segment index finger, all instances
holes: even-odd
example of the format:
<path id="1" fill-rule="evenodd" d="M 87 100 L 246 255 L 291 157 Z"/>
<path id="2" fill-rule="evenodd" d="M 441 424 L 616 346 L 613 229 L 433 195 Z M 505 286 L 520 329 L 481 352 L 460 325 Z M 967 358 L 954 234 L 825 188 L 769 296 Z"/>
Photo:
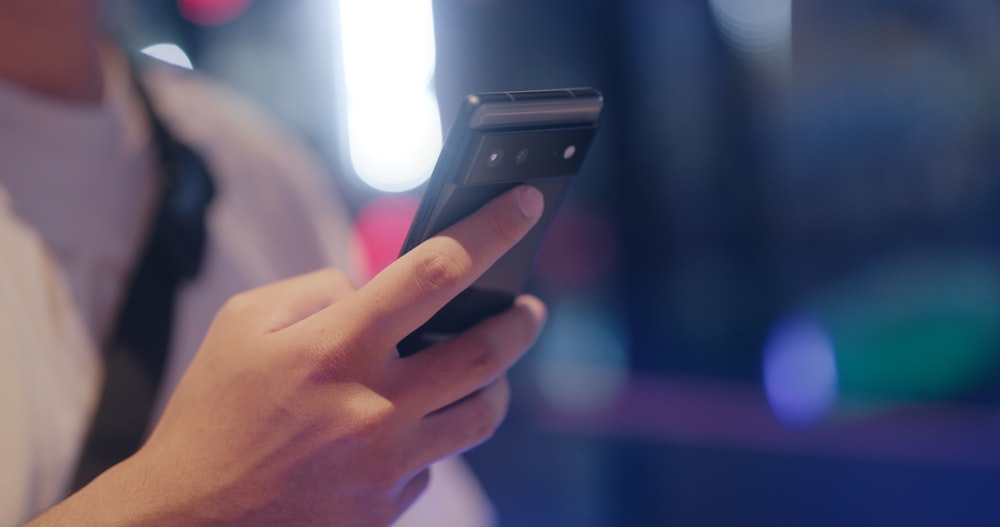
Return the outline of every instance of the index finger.
<path id="1" fill-rule="evenodd" d="M 529 186 L 519 186 L 494 199 L 474 213 L 417 246 L 387 267 L 347 301 L 331 308 L 351 309 L 360 316 L 354 319 L 369 326 L 360 330 L 360 335 L 368 335 L 369 344 L 393 349 L 399 341 L 430 318 L 448 302 L 468 287 L 532 228 L 542 214 L 544 206 L 541 191 Z"/>

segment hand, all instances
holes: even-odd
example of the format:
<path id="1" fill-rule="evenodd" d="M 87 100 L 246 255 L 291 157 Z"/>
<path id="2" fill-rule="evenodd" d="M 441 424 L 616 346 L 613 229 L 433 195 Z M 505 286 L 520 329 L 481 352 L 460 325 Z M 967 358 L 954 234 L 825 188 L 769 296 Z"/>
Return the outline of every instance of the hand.
<path id="1" fill-rule="evenodd" d="M 510 393 L 504 374 L 534 341 L 546 316 L 542 302 L 522 295 L 510 310 L 483 322 L 464 333 L 407 358 L 399 358 L 394 345 L 464 289 L 525 234 L 541 214 L 541 193 L 521 186 L 497 198 L 466 219 L 410 251 L 357 291 L 337 270 L 320 271 L 237 295 L 220 310 L 199 351 L 147 443 L 131 458 L 102 475 L 92 485 L 119 488 L 135 504 L 108 524 L 117 524 L 125 517 L 142 524 L 203 525 L 386 525 L 396 518 L 419 494 L 428 482 L 427 467 L 437 460 L 463 452 L 492 436 L 506 412 Z"/>

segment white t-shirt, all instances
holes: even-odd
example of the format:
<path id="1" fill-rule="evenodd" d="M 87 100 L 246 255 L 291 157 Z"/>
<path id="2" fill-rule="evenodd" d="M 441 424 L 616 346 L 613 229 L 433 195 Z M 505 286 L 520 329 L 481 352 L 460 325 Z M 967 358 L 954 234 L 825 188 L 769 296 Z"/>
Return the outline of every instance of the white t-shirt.
<path id="1" fill-rule="evenodd" d="M 101 359 L 96 344 L 107 336 L 130 269 L 149 220 L 156 175 L 148 125 L 122 60 L 113 54 L 105 56 L 105 99 L 98 105 L 81 105 L 49 100 L 0 81 L 0 527 L 20 524 L 64 496 L 101 387 Z M 197 149 L 210 167 L 218 191 L 208 216 L 209 241 L 199 276 L 179 292 L 174 332 L 159 408 L 165 403 L 198 348 L 215 312 L 234 293 L 328 265 L 351 270 L 348 216 L 322 183 L 322 168 L 297 140 L 266 119 L 253 106 L 201 77 L 163 66 L 147 73 L 145 80 L 160 117 L 178 138 Z M 437 465 L 429 492 L 400 520 L 399 525 L 474 526 L 492 524 L 492 510 L 466 467 L 456 460 Z"/>

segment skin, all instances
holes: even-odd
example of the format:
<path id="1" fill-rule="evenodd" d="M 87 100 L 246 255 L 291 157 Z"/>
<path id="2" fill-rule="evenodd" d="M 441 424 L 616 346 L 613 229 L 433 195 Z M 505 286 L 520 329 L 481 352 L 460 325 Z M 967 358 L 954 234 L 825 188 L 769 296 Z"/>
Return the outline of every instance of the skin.
<path id="1" fill-rule="evenodd" d="M 133 456 L 99 476 L 92 483 L 28 524 L 32 526 L 233 526 L 296 525 L 376 526 L 390 524 L 427 486 L 429 464 L 479 445 L 493 434 L 506 414 L 510 395 L 505 373 L 533 343 L 545 319 L 545 306 L 533 296 L 520 296 L 509 311 L 484 321 L 461 335 L 406 358 L 399 358 L 394 345 L 474 281 L 533 226 L 542 212 L 542 195 L 535 188 L 521 186 L 505 193 L 462 221 L 412 250 L 362 287 L 356 289 L 343 273 L 329 268 L 234 296 L 218 313 L 202 345 L 146 444 Z M 49 97 L 85 103 L 101 99 L 96 0 L 0 0 L 0 77 Z"/>
<path id="2" fill-rule="evenodd" d="M 103 91 L 102 74 L 99 52 L 101 37 L 98 21 L 99 0 L 0 0 L 0 78 L 49 97 L 83 103 L 99 101 Z"/>

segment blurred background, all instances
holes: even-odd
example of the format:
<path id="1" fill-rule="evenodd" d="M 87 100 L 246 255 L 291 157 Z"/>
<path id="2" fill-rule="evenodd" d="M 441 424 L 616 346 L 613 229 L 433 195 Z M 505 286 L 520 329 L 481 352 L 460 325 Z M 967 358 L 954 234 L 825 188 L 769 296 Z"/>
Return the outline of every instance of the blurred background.
<path id="1" fill-rule="evenodd" d="M 330 187 L 343 198 L 355 219 L 361 250 L 373 267 L 395 256 L 441 142 L 463 96 L 470 92 L 593 86 L 605 93 L 606 111 L 601 130 L 538 259 L 529 289 L 550 303 L 551 320 L 535 350 L 512 373 L 515 397 L 510 417 L 495 439 L 467 456 L 498 508 L 501 526 L 1000 525 L 1000 130 L 1000 5 L 993 0 L 906 1 L 674 0 L 152 0 L 112 2 L 108 12 L 128 46 L 180 60 L 252 97 L 311 144 L 330 168 Z"/>

